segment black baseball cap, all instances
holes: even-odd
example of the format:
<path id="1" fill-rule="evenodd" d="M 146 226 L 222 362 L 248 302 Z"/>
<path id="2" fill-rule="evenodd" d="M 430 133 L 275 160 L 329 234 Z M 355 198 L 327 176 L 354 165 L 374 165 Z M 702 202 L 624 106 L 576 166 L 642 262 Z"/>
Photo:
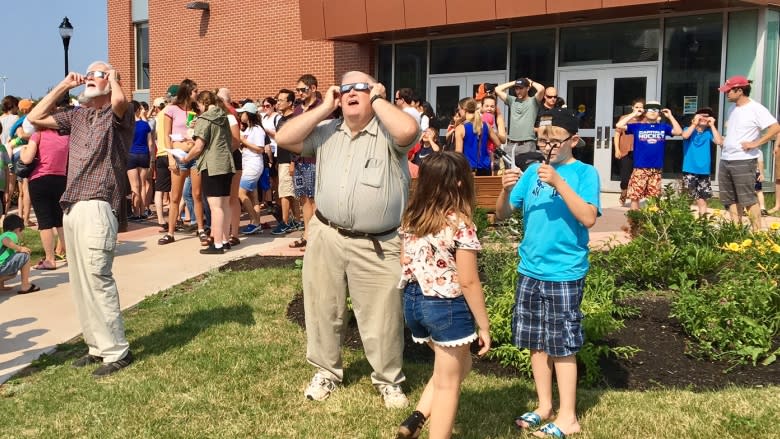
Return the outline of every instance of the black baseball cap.
<path id="1" fill-rule="evenodd" d="M 578 132 L 579 124 L 579 120 L 566 108 L 562 108 L 554 107 L 556 108 L 549 109 L 540 114 L 539 119 L 539 127 L 554 126 L 566 129 L 571 134 L 575 134 Z"/>
<path id="2" fill-rule="evenodd" d="M 515 87 L 529 87 L 530 85 L 529 81 L 525 78 L 520 78 L 515 81 Z"/>

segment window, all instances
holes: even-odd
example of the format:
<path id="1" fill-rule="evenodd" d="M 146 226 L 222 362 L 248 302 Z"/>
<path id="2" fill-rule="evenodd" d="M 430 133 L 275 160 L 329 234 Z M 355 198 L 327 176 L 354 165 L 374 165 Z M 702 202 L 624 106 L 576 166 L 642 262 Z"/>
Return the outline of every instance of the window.
<path id="1" fill-rule="evenodd" d="M 646 21 L 615 23 L 562 28 L 560 32 L 560 66 L 603 64 L 657 61 L 659 52 L 660 38 L 659 20 L 648 20 Z"/>
<path id="2" fill-rule="evenodd" d="M 717 89 L 720 85 L 722 37 L 722 14 L 717 14 L 668 18 L 665 22 L 664 53 L 661 100 L 662 104 L 669 108 L 683 127 L 689 125 L 693 117 L 694 108 L 685 108 L 684 102 L 695 101 L 697 107 L 711 107 L 715 113 L 719 115 L 719 93 Z M 664 177 L 671 178 L 681 175 L 682 169 L 682 140 L 667 140 L 664 173 Z M 715 173 L 715 160 L 712 159 L 712 172 Z M 717 156 L 713 146 L 713 158 Z"/>
<path id="3" fill-rule="evenodd" d="M 136 89 L 141 89 L 145 90 L 150 88 L 149 55 L 149 31 L 148 22 L 135 23 L 136 31 L 136 52 L 135 56 L 136 60 Z"/>
<path id="4" fill-rule="evenodd" d="M 377 47 L 377 56 L 378 60 L 377 71 L 377 80 L 381 83 L 385 85 L 388 90 L 392 88 L 392 54 L 393 46 L 390 44 L 382 44 Z"/>
<path id="5" fill-rule="evenodd" d="M 555 29 L 547 29 L 546 30 L 519 32 L 512 33 L 511 40 L 510 79 L 515 79 L 521 77 L 527 77 L 547 86 L 552 86 L 555 81 Z"/>
<path id="6" fill-rule="evenodd" d="M 431 74 L 438 74 L 506 70 L 506 34 L 495 34 L 493 35 L 481 35 L 468 37 L 431 40 Z"/>
<path id="7" fill-rule="evenodd" d="M 422 41 L 395 45 L 395 80 L 393 89 L 393 93 L 400 88 L 408 87 L 413 89 L 418 95 L 422 97 L 426 96 L 427 72 L 427 41 Z"/>

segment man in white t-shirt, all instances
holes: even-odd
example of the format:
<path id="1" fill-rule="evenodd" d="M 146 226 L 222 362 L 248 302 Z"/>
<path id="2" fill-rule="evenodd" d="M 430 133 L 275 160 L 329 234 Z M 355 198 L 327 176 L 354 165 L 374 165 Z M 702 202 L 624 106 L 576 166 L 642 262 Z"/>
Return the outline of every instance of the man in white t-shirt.
<path id="1" fill-rule="evenodd" d="M 422 114 L 414 107 L 413 102 L 415 95 L 414 91 L 410 88 L 400 88 L 395 93 L 395 105 L 402 110 L 413 117 L 420 127 Z"/>
<path id="2" fill-rule="evenodd" d="M 748 209 L 751 226 L 754 231 L 760 230 L 761 224 L 760 210 L 754 189 L 755 183 L 755 174 L 759 153 L 758 148 L 780 132 L 780 126 L 777 120 L 764 106 L 749 98 L 752 82 L 743 76 L 732 76 L 718 90 L 725 93 L 728 100 L 736 105 L 730 110 L 726 124 L 727 131 L 721 153 L 718 174 L 718 178 L 721 202 L 729 207 L 730 216 L 734 222 L 740 222 L 743 207 Z"/>

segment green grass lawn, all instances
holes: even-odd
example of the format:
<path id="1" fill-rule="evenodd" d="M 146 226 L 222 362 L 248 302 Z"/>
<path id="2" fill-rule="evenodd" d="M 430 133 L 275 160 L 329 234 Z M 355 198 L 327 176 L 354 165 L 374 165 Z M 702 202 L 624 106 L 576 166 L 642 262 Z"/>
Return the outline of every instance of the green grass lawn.
<path id="1" fill-rule="evenodd" d="M 37 372 L 11 380 L 0 388 L 0 438 L 26 438 L 124 437 L 130 438 L 393 438 L 398 424 L 407 416 L 408 410 L 386 410 L 370 382 L 370 368 L 360 351 L 344 350 L 345 384 L 325 403 L 308 402 L 301 393 L 314 371 L 305 361 L 305 332 L 286 318 L 286 306 L 300 286 L 300 271 L 292 268 L 219 273 L 214 272 L 155 295 L 125 313 L 127 333 L 137 361 L 129 369 L 97 382 L 90 374 L 92 368 L 74 369 L 68 364 L 86 351 L 82 342 L 63 345 L 59 351 L 34 363 Z M 731 388 L 719 391 L 658 390 L 648 391 L 580 390 L 578 408 L 584 433 L 574 437 L 591 438 L 765 438 L 776 437 L 780 404 L 777 387 L 763 388 Z M 520 378 L 504 378 L 472 372 L 464 384 L 454 436 L 465 438 L 518 438 L 511 425 L 513 418 L 534 406 L 535 397 L 531 380 Z M 405 363 L 407 393 L 416 402 L 431 371 L 431 364 Z"/>

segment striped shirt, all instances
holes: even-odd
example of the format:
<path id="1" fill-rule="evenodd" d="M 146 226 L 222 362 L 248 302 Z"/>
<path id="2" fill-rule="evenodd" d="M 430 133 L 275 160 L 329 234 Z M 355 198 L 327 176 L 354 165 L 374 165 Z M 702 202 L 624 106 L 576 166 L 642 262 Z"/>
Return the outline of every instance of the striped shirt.
<path id="1" fill-rule="evenodd" d="M 132 143 L 134 131 L 134 114 L 129 108 L 120 120 L 114 115 L 111 105 L 107 105 L 99 109 L 80 107 L 67 111 L 57 113 L 53 115 L 60 129 L 70 132 L 70 140 L 68 160 L 66 189 L 60 201 L 61 206 L 65 209 L 80 201 L 93 200 L 102 200 L 110 203 L 114 210 L 118 210 L 127 192 L 127 180 L 126 171 L 129 149 Z"/>

